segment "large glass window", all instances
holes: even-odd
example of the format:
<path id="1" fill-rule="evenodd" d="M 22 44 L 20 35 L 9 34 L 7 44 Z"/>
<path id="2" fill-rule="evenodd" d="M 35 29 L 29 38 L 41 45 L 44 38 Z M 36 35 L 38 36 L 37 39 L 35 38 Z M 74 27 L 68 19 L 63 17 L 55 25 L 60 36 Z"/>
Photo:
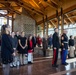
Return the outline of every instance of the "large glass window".
<path id="1" fill-rule="evenodd" d="M 68 33 L 67 32 L 68 37 L 71 35 L 76 36 L 76 23 L 74 24 L 66 25 L 65 24 L 64 29 L 67 29 Z M 50 28 L 48 31 L 48 35 L 55 33 L 54 32 L 53 28 Z M 61 33 L 61 25 L 59 28 L 59 36 Z"/>
<path id="2" fill-rule="evenodd" d="M 75 24 L 65 25 L 64 24 L 64 29 L 67 29 L 68 33 L 67 32 L 68 37 L 71 35 L 76 36 L 76 22 Z M 55 33 L 54 32 L 54 28 L 48 28 L 48 35 Z M 38 32 L 37 32 L 42 38 L 43 36 L 43 30 L 42 30 Z M 61 35 L 61 26 L 59 26 L 59 35 Z M 46 33 L 46 30 L 45 31 Z"/>
<path id="3" fill-rule="evenodd" d="M 1 29 L 2 25 L 7 24 L 7 17 L 3 16 L 5 17 L 0 17 L 0 31 L 1 33 Z M 7 14 L 7 10 L 0 10 L 0 14 Z M 12 30 L 12 22 L 11 17 L 10 15 L 9 24 Z"/>

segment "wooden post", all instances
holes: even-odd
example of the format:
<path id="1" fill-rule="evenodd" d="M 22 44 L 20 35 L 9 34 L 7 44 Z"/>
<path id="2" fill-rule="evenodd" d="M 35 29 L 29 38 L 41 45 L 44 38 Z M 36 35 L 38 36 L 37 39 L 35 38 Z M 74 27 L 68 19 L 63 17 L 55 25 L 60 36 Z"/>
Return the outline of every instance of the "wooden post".
<path id="1" fill-rule="evenodd" d="M 61 34 L 63 34 L 64 26 L 64 20 L 63 9 L 61 7 Z"/>
<path id="2" fill-rule="evenodd" d="M 59 30 L 59 25 L 60 27 L 59 22 L 58 10 L 56 10 L 56 14 L 57 20 L 57 27 Z"/>
<path id="3" fill-rule="evenodd" d="M 14 18 L 12 14 L 12 33 L 14 30 Z"/>
<path id="4" fill-rule="evenodd" d="M 45 35 L 45 26 L 44 15 L 43 18 L 43 35 Z"/>
<path id="5" fill-rule="evenodd" d="M 35 34 L 37 37 L 37 22 L 35 20 Z"/>
<path id="6" fill-rule="evenodd" d="M 9 25 L 9 16 L 7 16 L 7 25 Z M 7 11 L 7 14 L 9 14 L 9 11 Z"/>
<path id="7" fill-rule="evenodd" d="M 47 15 L 46 16 L 46 35 L 48 38 L 48 26 Z"/>
<path id="8" fill-rule="evenodd" d="M 57 20 L 57 27 L 59 31 L 59 25 L 60 27 L 59 23 L 59 19 L 58 10 L 56 10 L 56 14 Z"/>

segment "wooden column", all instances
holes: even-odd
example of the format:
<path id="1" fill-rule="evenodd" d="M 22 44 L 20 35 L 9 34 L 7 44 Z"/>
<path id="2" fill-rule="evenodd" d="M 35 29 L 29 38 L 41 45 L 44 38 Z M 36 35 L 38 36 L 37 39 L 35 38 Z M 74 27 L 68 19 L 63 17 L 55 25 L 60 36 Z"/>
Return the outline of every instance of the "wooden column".
<path id="1" fill-rule="evenodd" d="M 43 35 L 45 35 L 45 26 L 44 15 L 43 18 Z"/>
<path id="2" fill-rule="evenodd" d="M 56 10 L 56 14 L 57 20 L 57 26 L 58 30 L 60 25 L 59 24 L 59 19 L 58 10 Z"/>
<path id="3" fill-rule="evenodd" d="M 9 25 L 9 16 L 7 16 L 7 25 Z M 7 14 L 9 14 L 9 11 L 7 11 Z"/>
<path id="4" fill-rule="evenodd" d="M 64 20 L 63 9 L 61 7 L 61 34 L 63 34 L 64 26 Z"/>
<path id="5" fill-rule="evenodd" d="M 35 20 L 35 34 L 37 37 L 37 22 Z"/>
<path id="6" fill-rule="evenodd" d="M 14 30 L 14 16 L 12 14 L 12 33 Z"/>
<path id="7" fill-rule="evenodd" d="M 46 35 L 48 38 L 48 25 L 47 14 L 46 17 Z"/>
<path id="8" fill-rule="evenodd" d="M 60 20 L 59 19 L 58 10 L 56 10 L 56 14 L 57 20 L 57 27 L 59 31 L 59 25 L 60 27 L 59 22 Z"/>

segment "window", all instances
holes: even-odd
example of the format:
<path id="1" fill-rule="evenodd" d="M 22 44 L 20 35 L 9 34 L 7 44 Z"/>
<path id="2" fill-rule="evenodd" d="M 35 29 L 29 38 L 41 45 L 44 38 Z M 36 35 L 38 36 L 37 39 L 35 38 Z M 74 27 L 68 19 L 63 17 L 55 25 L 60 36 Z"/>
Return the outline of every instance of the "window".
<path id="1" fill-rule="evenodd" d="M 7 24 L 7 18 L 5 17 L 0 17 L 0 31 L 1 33 L 1 29 L 2 25 Z M 0 10 L 0 14 L 7 14 L 7 10 Z M 11 16 L 8 17 L 10 17 L 9 24 L 12 30 L 12 23 Z"/>

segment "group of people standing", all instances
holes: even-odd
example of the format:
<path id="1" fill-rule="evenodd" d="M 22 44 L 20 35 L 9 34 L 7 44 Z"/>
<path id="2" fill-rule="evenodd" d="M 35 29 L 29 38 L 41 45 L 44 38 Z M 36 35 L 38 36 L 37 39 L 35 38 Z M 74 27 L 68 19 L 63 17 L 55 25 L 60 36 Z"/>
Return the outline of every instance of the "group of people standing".
<path id="1" fill-rule="evenodd" d="M 28 64 L 32 64 L 33 62 L 33 56 L 34 48 L 36 45 L 36 39 L 34 34 L 33 38 L 31 34 L 26 38 L 25 36 L 25 32 L 21 32 L 21 34 L 19 34 L 18 30 L 15 35 L 15 32 L 11 32 L 11 35 L 10 33 L 11 29 L 10 31 L 10 26 L 6 25 L 3 25 L 1 29 L 2 32 L 0 33 L 2 34 L 1 37 L 1 60 L 4 72 L 2 73 L 6 73 L 3 75 L 9 75 L 8 72 L 9 74 L 10 67 L 11 65 L 11 67 L 19 65 L 20 62 L 20 65 L 25 65 L 26 63 L 25 59 L 27 58 L 27 62 Z M 19 63 L 17 63 L 18 61 L 19 59 Z M 38 46 L 40 43 L 39 41 Z M 40 40 L 39 38 L 38 40 Z"/>
<path id="2" fill-rule="evenodd" d="M 68 39 L 67 32 L 68 31 L 64 29 L 63 33 L 59 38 L 58 29 L 56 28 L 54 29 L 55 33 L 54 33 L 52 38 L 53 48 L 53 55 L 52 66 L 54 67 L 58 67 L 57 63 L 59 50 L 61 47 L 61 64 L 64 65 L 68 65 L 68 63 L 66 61 L 68 55 L 69 55 L 70 58 L 74 57 L 74 40 L 72 35 L 71 34 L 70 39 Z M 68 52 L 68 46 L 70 50 L 68 54 Z"/>
<path id="3" fill-rule="evenodd" d="M 69 63 L 66 63 L 66 60 L 68 52 L 68 44 L 71 50 L 70 53 L 71 58 L 72 57 L 74 57 L 73 54 L 74 56 L 73 52 L 74 52 L 73 48 L 74 44 L 74 39 L 73 41 L 72 36 L 70 36 L 70 40 L 68 40 L 67 33 L 67 32 L 65 29 L 63 33 L 60 38 L 58 32 L 58 29 L 56 28 L 54 29 L 55 33 L 54 32 L 53 36 L 51 35 L 47 38 L 44 34 L 44 36 L 42 39 L 38 34 L 38 37 L 35 36 L 35 33 L 32 37 L 31 33 L 26 39 L 25 34 L 25 32 L 21 32 L 21 34 L 19 34 L 18 30 L 15 35 L 15 32 L 11 32 L 11 35 L 10 32 L 10 26 L 6 25 L 3 25 L 1 31 L 2 31 L 1 35 L 2 33 L 1 39 L 2 37 L 1 42 L 1 59 L 3 66 L 4 69 L 5 67 L 4 71 L 8 71 L 3 73 L 9 73 L 10 66 L 13 67 L 13 66 L 17 66 L 17 62 L 19 58 L 20 65 L 25 65 L 26 63 L 25 59 L 26 59 L 27 56 L 27 62 L 28 64 L 32 64 L 33 62 L 33 57 L 34 47 L 36 47 L 36 45 L 39 47 L 43 46 L 43 56 L 46 56 L 46 49 L 49 48 L 47 47 L 52 48 L 53 45 L 53 55 L 52 66 L 54 67 L 58 67 L 57 62 L 58 58 L 59 48 L 61 48 L 61 63 L 62 65 L 66 65 Z M 60 44 L 60 39 L 61 38 L 61 42 Z M 8 74 L 3 74 L 6 75 L 10 75 Z"/>

